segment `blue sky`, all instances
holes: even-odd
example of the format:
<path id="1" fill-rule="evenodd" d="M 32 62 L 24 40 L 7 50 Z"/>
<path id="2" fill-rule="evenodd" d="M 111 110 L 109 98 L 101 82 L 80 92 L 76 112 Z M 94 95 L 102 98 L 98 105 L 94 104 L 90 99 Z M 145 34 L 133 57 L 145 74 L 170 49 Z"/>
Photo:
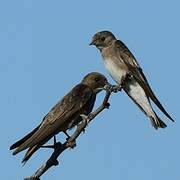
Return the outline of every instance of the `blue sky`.
<path id="1" fill-rule="evenodd" d="M 106 75 L 111 83 L 114 83 L 105 69 L 99 52 L 93 47 L 88 46 L 94 33 L 103 30 L 110 30 L 129 47 L 141 65 L 155 93 L 176 122 L 172 123 L 161 113 L 157 110 L 160 117 L 169 125 L 166 129 L 157 131 L 152 128 L 149 121 L 123 92 L 112 96 L 110 100 L 111 107 L 98 116 L 88 127 L 86 132 L 79 138 L 75 150 L 66 150 L 60 158 L 60 165 L 47 172 L 42 178 L 43 180 L 54 179 L 102 179 L 106 180 L 113 179 L 120 179 L 129 180 L 136 179 L 157 180 L 161 179 L 166 180 L 172 179 L 176 180 L 180 178 L 179 170 L 180 156 L 179 134 L 180 130 L 179 123 L 180 116 L 179 109 L 179 94 L 180 90 L 179 79 L 180 75 L 179 70 L 180 63 L 179 58 L 180 26 L 179 21 L 180 13 L 179 9 L 180 5 L 179 0 L 165 1 L 161 0 L 157 1 L 153 0 L 149 1 L 140 0 L 134 1 L 127 0 L 101 1 L 61 1 L 57 0 L 51 1 L 44 0 L 34 1 L 13 1 L 8 0 L 0 2 L 0 52 L 1 112 L 1 126 L 0 130 L 1 142 L 0 164 L 1 168 L 1 179 L 21 179 L 32 174 L 51 154 L 51 150 L 39 150 L 23 168 L 21 162 L 24 152 L 16 156 L 12 156 L 9 150 L 9 146 L 39 124 L 43 117 L 56 102 L 62 97 L 76 84 L 80 82 L 84 75 L 92 71 L 98 71 Z M 98 99 L 97 104 L 101 102 L 102 94 Z"/>

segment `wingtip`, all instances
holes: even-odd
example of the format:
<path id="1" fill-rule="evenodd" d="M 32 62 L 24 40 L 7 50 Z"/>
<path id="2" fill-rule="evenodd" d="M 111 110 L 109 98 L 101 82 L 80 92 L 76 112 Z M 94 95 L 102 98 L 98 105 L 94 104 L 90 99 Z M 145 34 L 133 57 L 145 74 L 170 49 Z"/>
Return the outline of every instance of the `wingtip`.
<path id="1" fill-rule="evenodd" d="M 165 111 L 166 112 L 165 115 L 173 122 L 175 122 L 175 120 Z"/>
<path id="2" fill-rule="evenodd" d="M 157 131 L 158 129 L 159 128 L 163 128 L 163 129 L 167 127 L 167 125 L 156 115 L 155 119 L 154 117 L 150 117 L 152 125 Z"/>
<path id="3" fill-rule="evenodd" d="M 12 150 L 17 147 L 15 147 L 15 144 L 14 144 L 12 145 L 11 145 L 9 149 Z"/>
<path id="4" fill-rule="evenodd" d="M 175 120 L 170 117 L 170 120 L 173 122 L 175 122 Z"/>
<path id="5" fill-rule="evenodd" d="M 17 150 L 13 151 L 12 155 L 16 155 L 19 151 L 16 149 Z"/>
<path id="6" fill-rule="evenodd" d="M 23 167 L 25 165 L 27 161 L 23 159 L 21 162 Z"/>
<path id="7" fill-rule="evenodd" d="M 173 118 L 168 114 L 164 108 L 163 107 L 163 112 L 166 116 L 167 117 L 173 122 L 175 122 Z"/>
<path id="8" fill-rule="evenodd" d="M 16 155 L 18 153 L 13 152 L 12 155 Z"/>
<path id="9" fill-rule="evenodd" d="M 167 127 L 167 125 L 162 121 L 160 121 L 160 128 L 164 128 L 163 129 Z"/>

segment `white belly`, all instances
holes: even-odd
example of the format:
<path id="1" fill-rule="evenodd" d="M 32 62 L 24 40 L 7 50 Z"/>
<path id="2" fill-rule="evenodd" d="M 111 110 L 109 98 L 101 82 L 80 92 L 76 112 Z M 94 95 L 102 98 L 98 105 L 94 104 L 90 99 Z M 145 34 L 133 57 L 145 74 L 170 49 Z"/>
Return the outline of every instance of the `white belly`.
<path id="1" fill-rule="evenodd" d="M 103 61 L 106 68 L 111 76 L 117 83 L 121 83 L 121 81 L 122 77 L 126 75 L 126 71 L 120 68 L 112 61 L 108 59 L 104 59 L 104 61 Z"/>
<path id="2" fill-rule="evenodd" d="M 127 92 L 134 101 L 142 108 L 146 115 L 154 117 L 156 117 L 154 113 L 150 103 L 147 97 L 143 88 L 133 79 L 132 80 L 129 84 L 126 85 L 125 89 L 127 89 Z"/>

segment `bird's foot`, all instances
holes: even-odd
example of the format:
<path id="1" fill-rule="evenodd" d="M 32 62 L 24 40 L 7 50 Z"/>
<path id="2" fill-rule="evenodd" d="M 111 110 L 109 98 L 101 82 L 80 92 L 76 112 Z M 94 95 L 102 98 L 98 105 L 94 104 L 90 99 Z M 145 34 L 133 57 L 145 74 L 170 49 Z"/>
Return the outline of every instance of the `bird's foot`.
<path id="1" fill-rule="evenodd" d="M 128 75 L 124 76 L 121 78 L 121 82 L 116 85 L 112 85 L 111 89 L 112 87 L 111 91 L 115 93 L 117 93 L 117 92 L 122 90 L 124 86 L 126 81 L 133 76 L 130 74 L 126 74 Z"/>
<path id="2" fill-rule="evenodd" d="M 107 83 L 103 88 L 105 91 L 112 92 L 112 88 L 114 86 L 109 83 Z"/>
<path id="3" fill-rule="evenodd" d="M 118 85 L 112 85 L 111 90 L 111 92 L 117 93 L 117 92 L 122 90 L 122 85 L 120 84 L 116 84 Z"/>
<path id="4" fill-rule="evenodd" d="M 94 114 L 93 113 L 89 113 L 87 117 L 87 123 L 89 123 L 89 120 L 94 118 Z"/>
<path id="5" fill-rule="evenodd" d="M 86 119 L 89 117 L 87 115 L 83 114 L 80 115 L 84 121 Z"/>
<path id="6" fill-rule="evenodd" d="M 80 115 L 83 119 L 85 122 L 86 120 L 87 126 L 88 124 L 91 118 L 92 119 L 93 118 L 93 114 L 91 113 L 90 113 L 87 115 L 84 114 Z"/>
<path id="7" fill-rule="evenodd" d="M 112 92 L 117 93 L 117 92 L 122 90 L 122 88 L 121 84 L 113 85 L 112 85 L 108 83 L 108 85 L 107 83 L 104 87 L 104 91 L 105 90 L 109 92 Z"/>

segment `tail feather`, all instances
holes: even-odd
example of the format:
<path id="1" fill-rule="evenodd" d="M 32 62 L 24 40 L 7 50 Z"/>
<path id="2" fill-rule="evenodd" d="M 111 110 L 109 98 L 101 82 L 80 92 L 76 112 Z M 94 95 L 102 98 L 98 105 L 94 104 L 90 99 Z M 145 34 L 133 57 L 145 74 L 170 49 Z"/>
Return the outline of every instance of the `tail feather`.
<path id="1" fill-rule="evenodd" d="M 42 141 L 39 143 L 29 148 L 26 153 L 22 161 L 23 164 L 25 164 L 36 151 L 44 144 L 51 139 L 54 135 L 55 134 L 52 134 L 50 135 Z"/>
<path id="2" fill-rule="evenodd" d="M 167 127 L 165 123 L 159 118 L 153 109 L 151 105 L 150 101 L 143 88 L 133 79 L 131 79 L 131 82 L 125 84 L 124 89 L 127 94 L 141 110 L 144 114 L 150 118 L 152 125 L 155 129 L 162 128 L 163 128 Z"/>
<path id="3" fill-rule="evenodd" d="M 25 164 L 30 158 L 41 146 L 42 145 L 36 145 L 34 146 L 29 148 L 26 153 L 22 161 L 23 165 L 25 165 Z"/>
<path id="4" fill-rule="evenodd" d="M 152 125 L 155 129 L 162 128 L 166 128 L 167 126 L 163 121 L 159 119 L 155 119 L 154 117 L 150 117 Z"/>
<path id="5" fill-rule="evenodd" d="M 167 112 L 160 102 L 155 95 L 151 89 L 150 90 L 151 93 L 149 95 L 151 99 L 163 113 L 173 122 L 174 122 L 174 120 Z"/>
<path id="6" fill-rule="evenodd" d="M 153 116 L 150 117 L 152 125 L 155 129 L 162 128 L 166 128 L 167 126 L 156 114 L 156 117 L 151 117 Z"/>
<path id="7" fill-rule="evenodd" d="M 167 126 L 163 121 L 159 119 L 160 125 L 159 127 L 162 128 L 166 128 Z"/>
<path id="8" fill-rule="evenodd" d="M 139 71 L 142 77 L 145 81 L 145 84 L 142 80 L 141 82 L 141 79 L 137 78 L 136 79 L 138 82 L 141 86 L 141 87 L 145 87 L 142 89 L 144 89 L 150 98 L 157 106 L 172 122 L 174 122 L 173 118 L 170 116 L 163 106 L 155 95 L 148 82 L 142 70 L 143 69 L 139 69 Z M 141 85 L 143 83 L 144 86 Z"/>
<path id="9" fill-rule="evenodd" d="M 10 150 L 14 149 L 18 147 L 30 138 L 38 129 L 40 125 L 37 127 L 24 137 L 12 145 L 11 144 Z M 13 152 L 13 154 L 14 154 L 14 153 Z"/>
<path id="10" fill-rule="evenodd" d="M 16 147 L 18 148 L 14 150 L 12 154 L 15 155 L 24 150 L 26 149 L 24 147 L 22 143 L 19 147 Z"/>
<path id="11" fill-rule="evenodd" d="M 49 135 L 45 138 L 33 145 L 27 146 L 28 141 L 38 132 L 40 125 L 37 127 L 32 131 L 24 137 L 15 143 L 10 147 L 10 150 L 15 149 L 13 153 L 13 155 L 14 155 L 26 149 L 27 147 L 28 149 L 22 161 L 22 163 L 24 163 L 25 164 L 34 153 L 44 144 L 51 139 L 54 135 L 54 133 L 53 133 Z"/>

